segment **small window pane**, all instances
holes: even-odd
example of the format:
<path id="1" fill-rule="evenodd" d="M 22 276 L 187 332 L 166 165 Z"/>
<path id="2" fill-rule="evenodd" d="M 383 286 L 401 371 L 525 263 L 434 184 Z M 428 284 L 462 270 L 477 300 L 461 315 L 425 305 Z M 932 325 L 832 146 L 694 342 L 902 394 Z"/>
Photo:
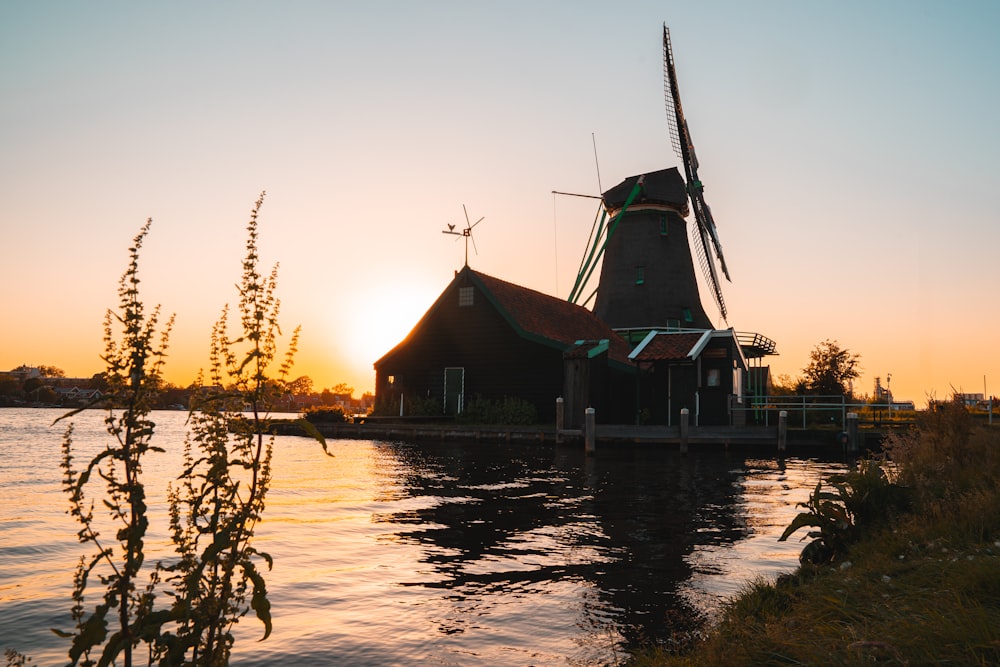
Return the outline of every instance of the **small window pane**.
<path id="1" fill-rule="evenodd" d="M 474 288 L 470 286 L 471 287 L 459 287 L 459 307 L 473 306 L 473 302 Z"/>

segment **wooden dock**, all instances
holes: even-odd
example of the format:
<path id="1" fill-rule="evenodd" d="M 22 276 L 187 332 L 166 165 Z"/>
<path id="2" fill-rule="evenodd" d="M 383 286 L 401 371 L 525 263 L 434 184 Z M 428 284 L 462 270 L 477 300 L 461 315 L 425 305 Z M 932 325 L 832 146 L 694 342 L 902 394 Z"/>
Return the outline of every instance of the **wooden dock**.
<path id="1" fill-rule="evenodd" d="M 410 422 L 391 420 L 368 420 L 363 423 L 317 423 L 316 428 L 325 438 L 420 441 L 521 442 L 583 444 L 584 439 L 582 429 L 564 429 L 558 433 L 553 425 L 510 426 L 467 425 L 436 422 Z M 751 446 L 778 449 L 778 426 L 690 426 L 686 437 L 689 445 Z M 682 445 L 680 426 L 657 426 L 609 425 L 597 424 L 596 429 L 596 447 L 625 444 Z M 841 447 L 836 432 L 825 430 L 802 430 L 788 429 L 788 447 Z M 295 424 L 282 424 L 277 432 L 286 435 L 304 434 Z"/>

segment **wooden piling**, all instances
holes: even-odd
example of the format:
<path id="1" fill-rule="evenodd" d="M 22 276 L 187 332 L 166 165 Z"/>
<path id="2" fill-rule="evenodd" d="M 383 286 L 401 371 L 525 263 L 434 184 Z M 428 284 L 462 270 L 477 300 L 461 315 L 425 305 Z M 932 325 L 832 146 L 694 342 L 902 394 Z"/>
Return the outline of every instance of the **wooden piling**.
<path id="1" fill-rule="evenodd" d="M 777 444 L 779 453 L 783 455 L 787 446 L 787 428 L 788 412 L 784 410 L 779 412 L 778 435 Z"/>
<path id="2" fill-rule="evenodd" d="M 855 412 L 850 412 L 846 414 L 848 441 L 848 451 L 852 453 L 858 452 L 860 448 L 858 426 L 858 414 Z"/>
<path id="3" fill-rule="evenodd" d="M 557 444 L 563 442 L 563 430 L 565 426 L 564 401 L 564 397 L 557 397 L 556 402 L 556 427 L 555 440 Z"/>
<path id="4" fill-rule="evenodd" d="M 585 417 L 584 434 L 586 455 L 594 455 L 596 451 L 596 422 L 595 409 L 589 406 L 585 411 Z"/>
<path id="5" fill-rule="evenodd" d="M 689 408 L 682 408 L 680 412 L 680 422 L 679 426 L 680 430 L 680 453 L 684 455 L 688 454 Z"/>

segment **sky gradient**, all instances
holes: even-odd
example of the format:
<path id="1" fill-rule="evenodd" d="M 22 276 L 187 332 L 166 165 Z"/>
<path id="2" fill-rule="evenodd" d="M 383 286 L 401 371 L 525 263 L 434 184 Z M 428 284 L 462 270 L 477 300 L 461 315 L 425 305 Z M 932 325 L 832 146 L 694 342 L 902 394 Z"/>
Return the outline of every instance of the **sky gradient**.
<path id="1" fill-rule="evenodd" d="M 723 286 L 730 317 L 724 323 L 706 292 L 701 301 L 717 325 L 765 334 L 778 343 L 771 372 L 798 376 L 815 346 L 828 338 L 862 356 L 858 393 L 872 393 L 873 377 L 891 374 L 893 395 L 919 404 L 964 390 L 1000 394 L 997 293 L 1000 109 L 1000 2 L 648 2 L 640 0 L 623 9 L 597 2 L 412 3 L 226 2 L 150 6 L 125 3 L 9 2 L 0 4 L 0 319 L 0 369 L 49 363 L 79 377 L 101 371 L 103 312 L 117 304 L 117 281 L 127 265 L 127 248 L 147 217 L 154 220 L 139 261 L 145 300 L 177 315 L 166 372 L 169 380 L 186 386 L 206 364 L 211 327 L 225 303 L 235 304 L 248 215 L 259 192 L 268 191 L 259 222 L 263 272 L 280 262 L 278 290 L 285 332 L 303 326 L 295 374 L 309 374 L 319 389 L 345 381 L 359 392 L 374 389 L 372 363 L 404 337 L 464 263 L 462 241 L 440 234 L 447 224 L 464 225 L 462 205 L 478 220 L 470 265 L 482 272 L 564 298 L 569 293 L 596 211 L 593 201 L 553 196 L 552 190 L 595 194 L 634 174 L 680 165 L 669 144 L 662 88 L 661 25 L 670 25 L 683 105 L 733 281 Z"/>

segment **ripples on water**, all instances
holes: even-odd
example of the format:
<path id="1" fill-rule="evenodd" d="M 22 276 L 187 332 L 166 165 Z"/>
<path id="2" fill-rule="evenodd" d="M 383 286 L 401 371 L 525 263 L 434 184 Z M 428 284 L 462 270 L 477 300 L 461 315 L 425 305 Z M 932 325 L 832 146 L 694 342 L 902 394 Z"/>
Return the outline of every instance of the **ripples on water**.
<path id="1" fill-rule="evenodd" d="M 596 457 L 585 457 L 580 448 L 532 444 L 428 443 L 340 440 L 331 442 L 332 459 L 309 439 L 285 437 L 276 440 L 273 482 L 263 523 L 256 529 L 257 546 L 275 557 L 275 568 L 266 576 L 275 624 L 271 638 L 258 644 L 262 627 L 250 617 L 241 624 L 233 665 L 573 665 L 618 665 L 635 647 L 666 640 L 708 618 L 751 577 L 793 570 L 801 544 L 775 540 L 820 477 L 843 468 L 842 464 L 790 459 L 782 462 L 714 449 L 682 457 L 672 447 L 601 447 Z M 68 628 L 72 573 L 82 549 L 75 541 L 76 526 L 65 513 L 68 503 L 60 491 L 62 426 L 49 426 L 60 411 L 0 409 L 0 648 L 17 648 L 42 665 L 64 663 L 66 645 L 47 628 Z M 156 443 L 168 452 L 150 455 L 144 467 L 153 517 L 148 560 L 167 555 L 165 485 L 179 469 L 185 413 L 156 413 Z M 78 465 L 105 443 L 101 412 L 77 414 L 74 442 L 81 452 Z"/>

